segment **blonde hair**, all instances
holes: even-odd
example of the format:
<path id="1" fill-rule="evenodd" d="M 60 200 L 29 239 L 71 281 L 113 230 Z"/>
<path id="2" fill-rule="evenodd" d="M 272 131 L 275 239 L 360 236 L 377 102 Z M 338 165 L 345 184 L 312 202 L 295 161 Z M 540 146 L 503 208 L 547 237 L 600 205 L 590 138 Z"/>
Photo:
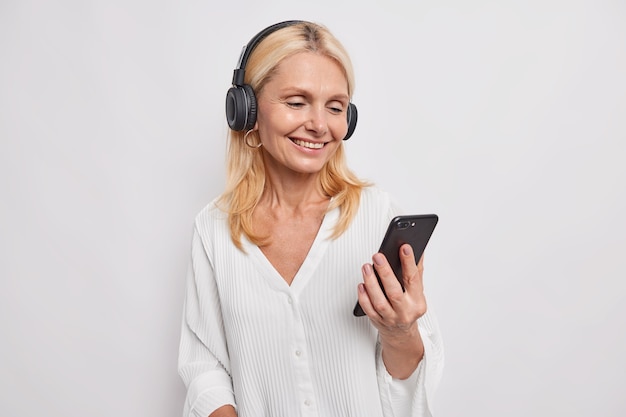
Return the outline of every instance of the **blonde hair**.
<path id="1" fill-rule="evenodd" d="M 301 22 L 281 29 L 270 34 L 257 45 L 250 55 L 246 67 L 245 83 L 250 85 L 258 96 L 266 84 L 272 77 L 279 63 L 286 58 L 298 53 L 308 51 L 326 56 L 336 61 L 343 69 L 348 85 L 348 95 L 352 96 L 354 88 L 354 76 L 351 61 L 346 51 L 339 41 L 323 26 L 309 22 Z M 264 164 L 261 152 L 246 145 L 244 138 L 246 132 L 230 130 L 227 154 L 227 176 L 225 190 L 218 200 L 218 205 L 227 212 L 231 237 L 235 245 L 242 250 L 241 235 L 245 235 L 253 244 L 260 245 L 267 243 L 269 237 L 259 235 L 254 232 L 252 214 L 262 195 L 266 180 Z M 328 211 L 339 207 L 340 211 L 339 219 L 333 231 L 332 237 L 336 238 L 346 231 L 358 209 L 361 189 L 369 184 L 360 179 L 348 168 L 343 145 L 341 143 L 335 153 L 320 172 L 320 187 L 326 195 L 333 198 Z M 257 131 L 248 135 L 255 135 L 259 140 Z"/>

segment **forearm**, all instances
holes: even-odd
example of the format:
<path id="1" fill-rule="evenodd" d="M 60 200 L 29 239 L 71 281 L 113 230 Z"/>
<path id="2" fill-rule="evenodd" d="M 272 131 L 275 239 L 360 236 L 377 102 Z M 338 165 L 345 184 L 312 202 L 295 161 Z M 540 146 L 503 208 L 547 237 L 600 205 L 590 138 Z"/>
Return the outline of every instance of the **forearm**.
<path id="1" fill-rule="evenodd" d="M 416 322 L 400 334 L 396 332 L 387 334 L 386 332 L 380 332 L 380 338 L 382 350 L 382 357 L 386 370 L 393 378 L 400 379 L 405 379 L 412 375 L 422 359 L 424 355 L 424 345 Z"/>
<path id="2" fill-rule="evenodd" d="M 208 416 L 211 417 L 237 417 L 237 413 L 232 405 L 225 405 L 217 409 L 212 413 Z"/>

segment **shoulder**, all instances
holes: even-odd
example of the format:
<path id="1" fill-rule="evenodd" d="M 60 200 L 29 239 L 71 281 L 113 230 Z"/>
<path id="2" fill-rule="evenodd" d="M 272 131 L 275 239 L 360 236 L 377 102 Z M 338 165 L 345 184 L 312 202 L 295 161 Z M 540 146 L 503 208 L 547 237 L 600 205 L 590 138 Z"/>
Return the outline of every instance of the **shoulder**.
<path id="1" fill-rule="evenodd" d="M 394 196 L 385 190 L 375 185 L 363 188 L 361 195 L 361 208 L 365 210 L 383 210 L 388 215 L 394 216 L 402 213 L 403 209 Z"/>
<path id="2" fill-rule="evenodd" d="M 361 211 L 369 212 L 374 211 L 381 211 L 387 214 L 395 211 L 396 205 L 391 195 L 386 191 L 376 186 L 370 186 L 362 189 L 361 195 L 360 208 Z"/>
<path id="3" fill-rule="evenodd" d="M 217 197 L 205 206 L 196 214 L 195 219 L 195 224 L 213 223 L 222 221 L 226 220 L 228 216 L 226 212 L 221 209 L 218 204 L 218 199 Z"/>
<path id="4" fill-rule="evenodd" d="M 372 226 L 378 230 L 382 227 L 386 228 L 388 222 L 394 217 L 402 213 L 401 209 L 392 195 L 388 192 L 375 185 L 362 188 L 360 199 L 359 208 L 355 218 L 356 224 L 365 223 Z"/>
<path id="5" fill-rule="evenodd" d="M 389 193 L 382 189 L 378 186 L 374 185 L 369 185 L 371 186 L 364 187 L 361 192 L 361 197 L 363 201 L 368 201 L 383 202 L 391 199 Z"/>
<path id="6" fill-rule="evenodd" d="M 220 208 L 218 203 L 219 199 L 215 198 L 200 210 L 196 215 L 195 219 L 196 223 L 200 221 L 216 220 L 228 217 L 227 213 Z"/>
<path id="7" fill-rule="evenodd" d="M 394 216 L 392 200 L 389 193 L 375 185 L 371 185 L 361 189 L 358 208 L 349 226 L 341 236 L 340 242 L 348 242 L 349 247 L 354 249 L 359 248 L 367 253 L 373 253 L 376 249 L 375 245 L 380 242 L 389 222 Z"/>
<path id="8" fill-rule="evenodd" d="M 388 192 L 374 185 L 364 187 L 361 191 L 358 209 L 352 223 L 353 228 L 370 230 L 368 229 L 378 230 L 387 223 L 393 214 L 393 207 L 392 200 Z"/>
<path id="9" fill-rule="evenodd" d="M 218 241 L 224 240 L 230 236 L 228 224 L 228 213 L 221 209 L 216 198 L 209 203 L 198 212 L 194 220 L 194 231 L 200 238 L 206 250 L 210 250 L 214 245 Z"/>

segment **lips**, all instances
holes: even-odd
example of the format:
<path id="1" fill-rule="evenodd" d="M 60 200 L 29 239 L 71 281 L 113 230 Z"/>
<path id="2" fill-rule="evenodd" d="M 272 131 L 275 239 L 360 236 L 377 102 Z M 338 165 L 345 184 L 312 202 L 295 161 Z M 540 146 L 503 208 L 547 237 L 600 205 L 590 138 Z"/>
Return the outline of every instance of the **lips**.
<path id="1" fill-rule="evenodd" d="M 292 142 L 299 146 L 311 149 L 320 149 L 324 147 L 325 143 L 315 142 L 310 142 L 299 139 L 292 139 Z"/>

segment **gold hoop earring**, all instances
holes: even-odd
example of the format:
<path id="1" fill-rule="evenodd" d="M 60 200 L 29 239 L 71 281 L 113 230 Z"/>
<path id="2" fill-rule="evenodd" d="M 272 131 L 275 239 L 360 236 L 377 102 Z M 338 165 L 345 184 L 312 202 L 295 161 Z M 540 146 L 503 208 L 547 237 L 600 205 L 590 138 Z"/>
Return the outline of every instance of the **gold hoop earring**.
<path id="1" fill-rule="evenodd" d="M 260 148 L 262 145 L 262 141 L 261 143 L 259 139 L 259 143 L 256 145 L 251 145 L 248 140 L 250 133 L 254 132 L 256 131 L 252 129 L 248 131 L 247 131 L 244 136 L 244 142 L 249 148 L 256 149 Z"/>

